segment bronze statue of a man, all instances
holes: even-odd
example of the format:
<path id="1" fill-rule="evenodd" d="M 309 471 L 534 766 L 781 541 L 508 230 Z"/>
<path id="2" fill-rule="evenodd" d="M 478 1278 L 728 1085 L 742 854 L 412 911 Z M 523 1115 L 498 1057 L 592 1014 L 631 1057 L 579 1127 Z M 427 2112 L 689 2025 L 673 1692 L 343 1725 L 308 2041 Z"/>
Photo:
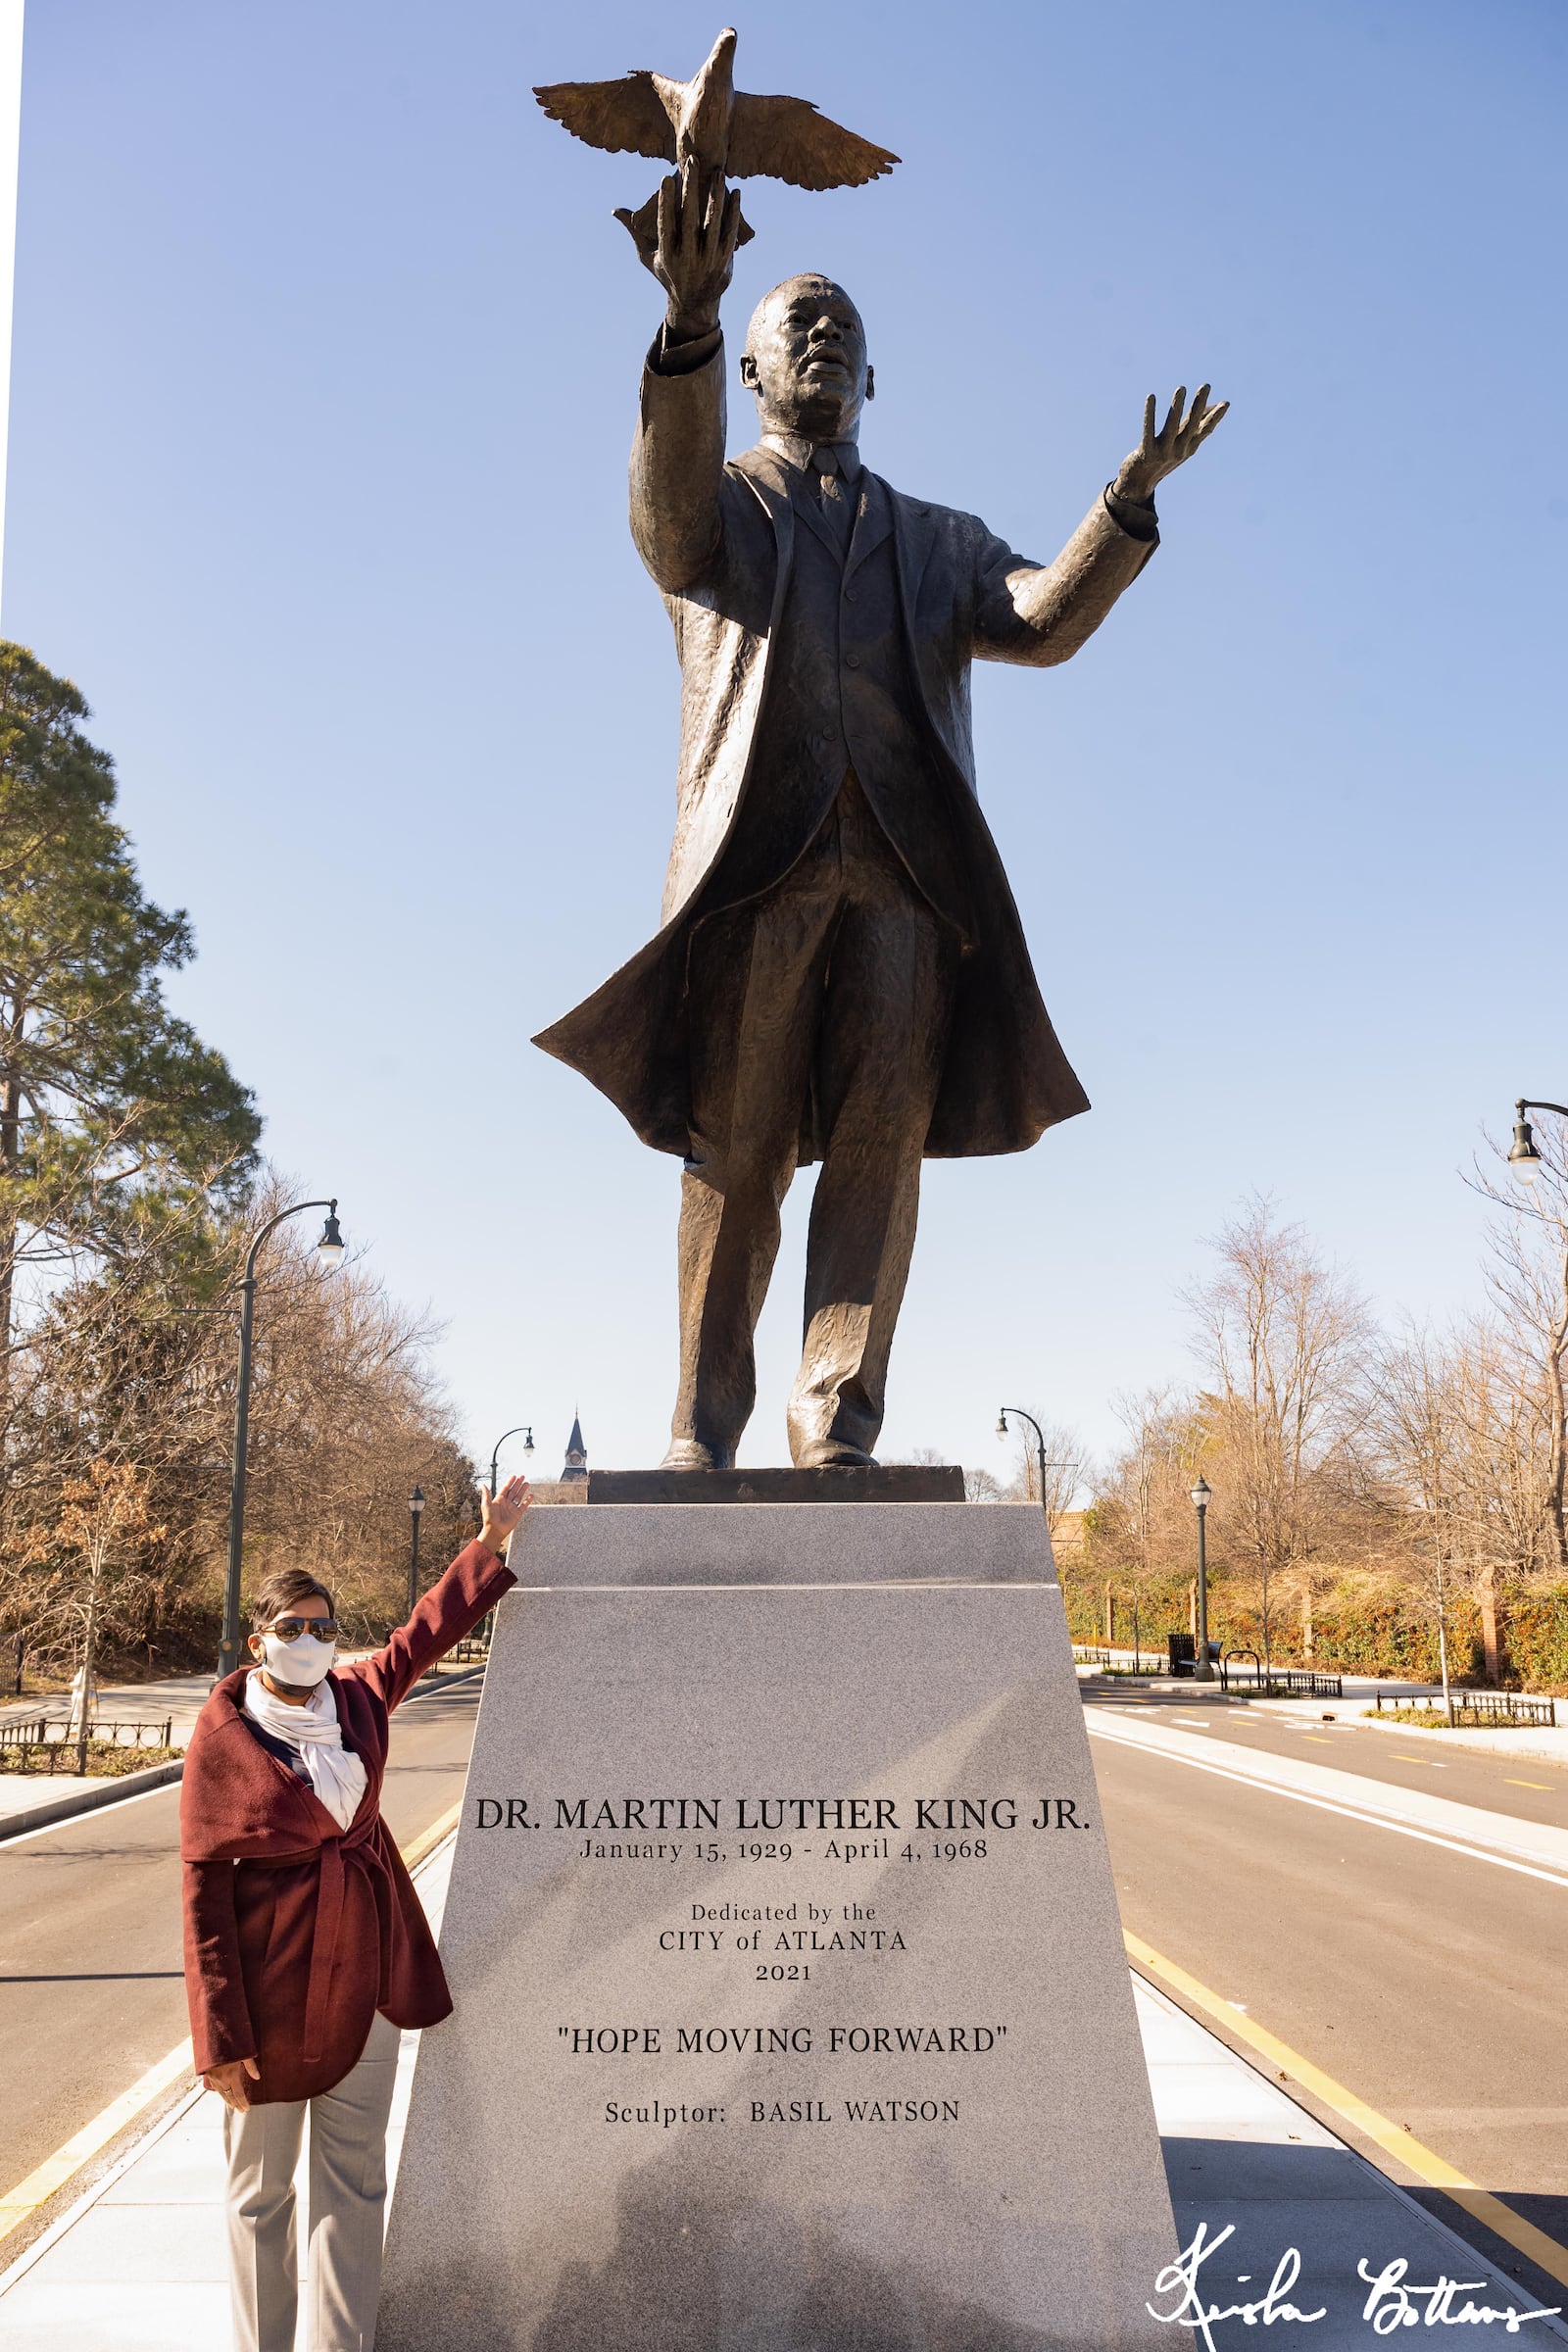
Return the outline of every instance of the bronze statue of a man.
<path id="1" fill-rule="evenodd" d="M 1051 666 L 1081 647 L 1158 544 L 1153 489 L 1206 438 L 1226 411 L 1179 391 L 1159 432 L 1151 398 L 1142 439 L 1053 565 L 1029 563 L 973 516 L 900 494 L 859 462 L 858 424 L 874 385 L 859 313 L 839 286 L 816 274 L 786 279 L 756 310 L 739 369 L 760 412 L 759 445 L 727 464 L 720 300 L 731 276 L 738 208 L 720 179 L 690 164 L 661 188 L 656 272 L 669 296 L 666 320 L 646 361 L 631 465 L 631 531 L 670 613 L 684 679 L 677 816 L 660 934 L 537 1043 L 592 1079 L 649 1145 L 684 1158 L 679 1231 L 680 1378 L 666 1467 L 729 1467 L 755 1401 L 754 1336 L 779 1243 L 781 1201 L 801 1161 L 820 1160 L 809 1224 L 803 1356 L 788 1407 L 790 1454 L 804 1468 L 867 1463 L 883 1422 L 889 1351 L 911 1257 L 921 1158 L 1017 1152 L 1088 1104 L 1044 1006 L 1004 872 L 976 800 L 968 674 L 973 659 Z"/>

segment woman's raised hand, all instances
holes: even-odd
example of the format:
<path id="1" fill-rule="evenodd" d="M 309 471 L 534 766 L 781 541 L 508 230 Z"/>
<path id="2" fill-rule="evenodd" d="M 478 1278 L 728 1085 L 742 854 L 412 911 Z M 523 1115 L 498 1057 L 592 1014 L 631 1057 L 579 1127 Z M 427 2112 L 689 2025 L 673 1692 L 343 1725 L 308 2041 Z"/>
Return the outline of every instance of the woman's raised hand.
<path id="1" fill-rule="evenodd" d="M 532 1498 L 528 1480 L 520 1474 L 512 1478 L 493 1495 L 481 1482 L 478 1489 L 481 1513 L 480 1542 L 499 1556 L 528 1508 Z"/>

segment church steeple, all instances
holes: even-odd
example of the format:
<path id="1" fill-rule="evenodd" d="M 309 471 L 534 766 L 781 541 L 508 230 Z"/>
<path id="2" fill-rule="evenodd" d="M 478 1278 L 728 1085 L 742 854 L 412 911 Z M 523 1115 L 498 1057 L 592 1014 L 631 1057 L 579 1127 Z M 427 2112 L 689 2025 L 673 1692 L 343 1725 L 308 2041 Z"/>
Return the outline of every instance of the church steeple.
<path id="1" fill-rule="evenodd" d="M 580 1416 L 575 1415 L 567 1444 L 564 1463 L 561 1476 L 562 1484 L 586 1481 L 588 1475 L 586 1450 L 580 1424 Z"/>

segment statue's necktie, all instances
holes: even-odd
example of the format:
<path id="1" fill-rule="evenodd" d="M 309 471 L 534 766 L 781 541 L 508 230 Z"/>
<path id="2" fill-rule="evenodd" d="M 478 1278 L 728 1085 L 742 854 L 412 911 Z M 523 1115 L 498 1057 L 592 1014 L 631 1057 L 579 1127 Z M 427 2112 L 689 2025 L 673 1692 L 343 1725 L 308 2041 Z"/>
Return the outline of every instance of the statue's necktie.
<path id="1" fill-rule="evenodd" d="M 836 450 L 830 445 L 820 445 L 811 451 L 810 466 L 817 478 L 819 505 L 841 554 L 847 550 L 853 530 L 855 512 L 852 486 L 841 477 L 840 462 Z"/>

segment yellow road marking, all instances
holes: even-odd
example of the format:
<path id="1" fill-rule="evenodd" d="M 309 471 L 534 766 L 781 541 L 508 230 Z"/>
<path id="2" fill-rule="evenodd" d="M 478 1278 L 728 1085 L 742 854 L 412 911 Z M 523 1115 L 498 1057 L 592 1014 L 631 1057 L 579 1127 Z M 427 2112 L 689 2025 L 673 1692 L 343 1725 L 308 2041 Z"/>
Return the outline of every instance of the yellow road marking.
<path id="1" fill-rule="evenodd" d="M 1130 1958 L 1143 1972 L 1164 1983 L 1191 2004 L 1222 2024 L 1229 2033 L 1254 2049 L 1276 2074 L 1291 2077 L 1348 2125 L 1463 2208 L 1496 2235 L 1522 2253 L 1552 2278 L 1568 2285 L 1568 2248 L 1548 2236 L 1344 2085 L 1138 1937 L 1124 1931 L 1124 1943 Z"/>
<path id="2" fill-rule="evenodd" d="M 1326 1744 L 1334 1743 L 1327 1736 L 1304 1734 L 1300 1736 L 1305 1740 Z"/>
<path id="3" fill-rule="evenodd" d="M 1441 1769 L 1446 1768 L 1439 1760 L 1407 1751 L 1392 1751 L 1395 1760 L 1416 1763 L 1433 1768 Z"/>
<path id="4" fill-rule="evenodd" d="M 461 1803 L 455 1804 L 407 1846 L 400 1849 L 406 1866 L 412 1871 L 429 1855 L 458 1825 L 461 1812 Z"/>
<path id="5" fill-rule="evenodd" d="M 11 2233 L 59 2191 L 74 2176 L 181 2076 L 192 2072 L 193 2048 L 188 2036 L 143 2075 L 16 2186 L 0 2198 L 0 2239 Z M 401 1851 L 407 1867 L 416 1869 L 457 1826 L 462 1808 L 455 1804 Z"/>
<path id="6" fill-rule="evenodd" d="M 1507 1785 L 1518 1786 L 1546 1792 L 1551 1792 L 1551 1785 L 1540 1784 L 1521 1779 L 1513 1779 L 1505 1776 Z"/>

